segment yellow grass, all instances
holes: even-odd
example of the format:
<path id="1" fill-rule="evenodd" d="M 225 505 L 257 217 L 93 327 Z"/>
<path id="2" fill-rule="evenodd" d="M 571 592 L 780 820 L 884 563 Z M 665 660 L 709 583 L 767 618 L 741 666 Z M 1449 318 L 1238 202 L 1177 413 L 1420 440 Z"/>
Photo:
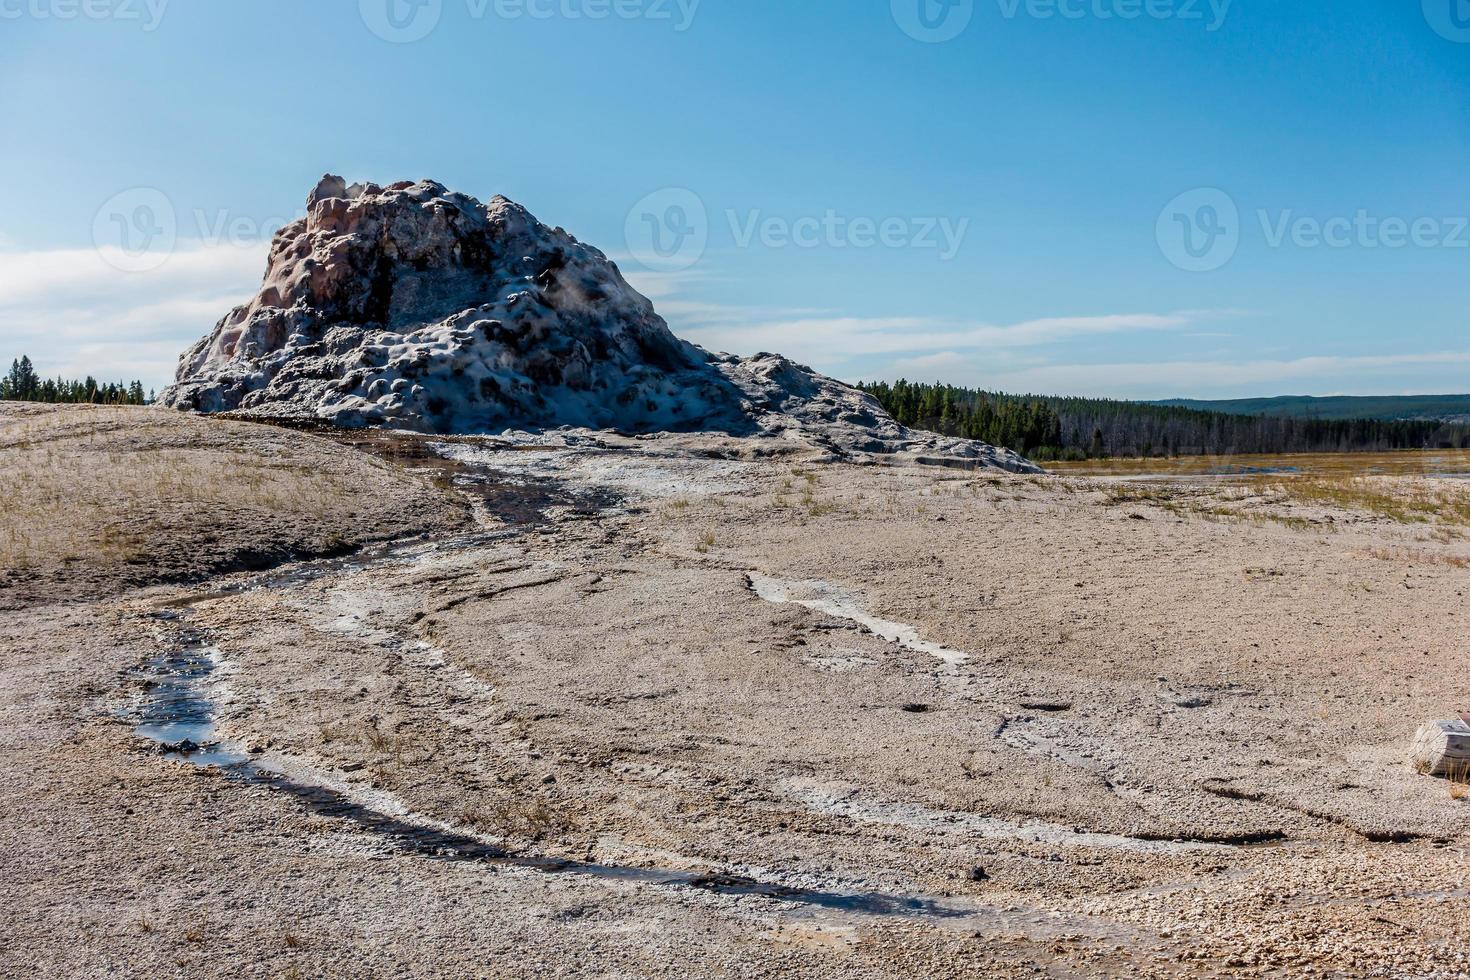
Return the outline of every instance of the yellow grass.
<path id="1" fill-rule="evenodd" d="M 226 431 L 154 409 L 78 408 L 0 419 L 0 568 L 24 569 L 46 564 L 104 560 L 115 563 L 146 560 L 159 527 L 187 527 L 207 533 L 211 527 L 248 525 L 267 518 L 286 526 L 310 526 L 313 520 L 332 514 L 342 518 L 356 511 L 366 487 L 379 484 L 385 490 L 402 481 L 395 467 L 369 457 L 355 456 L 348 462 L 311 460 L 288 448 L 262 448 L 261 441 L 240 449 Z"/>
<path id="2" fill-rule="evenodd" d="M 1446 554 L 1421 549 L 1376 547 L 1355 552 L 1355 554 L 1386 562 L 1415 565 L 1440 565 L 1456 568 L 1470 568 L 1470 558 L 1458 555 Z"/>
<path id="3" fill-rule="evenodd" d="M 1138 459 L 1115 459 L 1046 463 L 1047 470 L 1056 474 L 1082 476 L 1199 476 L 1257 470 L 1283 470 L 1309 476 L 1337 477 L 1360 476 L 1421 476 L 1451 474 L 1470 474 L 1470 450 L 1425 450 L 1377 453 L 1251 454 Z"/>
<path id="4" fill-rule="evenodd" d="M 1335 477 L 1298 477 L 1271 484 L 1270 488 L 1299 503 L 1365 514 L 1403 524 L 1431 524 L 1470 525 L 1470 489 L 1456 481 L 1339 476 Z"/>
<path id="5" fill-rule="evenodd" d="M 1451 767 L 1448 776 L 1450 797 L 1455 800 L 1470 799 L 1470 764 L 1461 764 Z"/>
<path id="6" fill-rule="evenodd" d="M 42 559 L 79 560 L 102 555 L 125 561 L 142 553 L 144 536 L 151 518 L 183 508 L 207 517 L 212 509 L 260 509 L 288 518 L 318 516 L 354 487 L 340 475 L 309 470 L 254 455 L 218 450 L 163 450 L 137 453 L 95 452 L 72 446 L 38 449 L 0 449 L 0 562 L 9 567 L 26 567 Z"/>
<path id="7" fill-rule="evenodd" d="M 1367 517 L 1407 525 L 1423 525 L 1434 539 L 1449 543 L 1463 536 L 1462 528 L 1470 527 L 1470 480 L 1436 478 L 1444 474 L 1470 472 L 1470 450 L 1365 454 L 1331 454 L 1179 458 L 1168 460 L 1110 460 L 1057 465 L 1053 468 L 1068 475 L 1086 473 L 1118 479 L 1141 478 L 1103 488 L 1108 504 L 1145 504 L 1207 519 L 1243 519 L 1258 523 L 1269 521 L 1299 528 L 1312 527 L 1314 518 L 1337 512 L 1348 517 Z M 1319 512 L 1311 518 L 1303 515 L 1299 510 Z"/>

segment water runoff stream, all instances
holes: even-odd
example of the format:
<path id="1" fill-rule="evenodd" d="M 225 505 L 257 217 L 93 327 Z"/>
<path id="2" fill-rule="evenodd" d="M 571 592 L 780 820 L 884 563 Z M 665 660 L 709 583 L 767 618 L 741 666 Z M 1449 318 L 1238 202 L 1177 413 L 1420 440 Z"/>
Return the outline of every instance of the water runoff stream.
<path id="1" fill-rule="evenodd" d="M 825 918 L 898 917 L 949 925 L 958 930 L 997 932 L 1043 939 L 1065 936 L 1126 940 L 1114 924 L 1034 909 L 998 909 L 948 897 L 802 888 L 735 875 L 621 866 L 512 853 L 500 845 L 388 802 L 359 799 L 330 784 L 336 781 L 293 764 L 284 766 L 263 755 L 253 755 L 218 734 L 215 715 L 225 657 L 205 632 L 189 624 L 196 605 L 259 589 L 288 589 L 327 577 L 350 574 L 417 554 L 465 549 L 514 536 L 546 522 L 548 509 L 572 507 L 578 514 L 618 504 L 607 497 L 569 499 L 568 491 L 549 482 L 517 478 L 513 491 L 486 468 L 436 458 L 433 469 L 452 471 L 454 484 L 471 491 L 499 517 L 512 519 L 511 529 L 432 540 L 420 538 L 377 546 L 348 557 L 305 562 L 176 600 L 152 614 L 175 638 L 167 650 L 131 671 L 129 677 L 143 692 L 121 715 L 168 760 L 203 768 L 215 768 L 230 780 L 284 794 L 314 814 L 346 822 L 388 844 L 394 851 L 440 861 L 467 862 L 734 896 L 756 896 L 772 900 L 775 909 L 792 916 L 821 914 Z M 760 582 L 769 591 L 780 589 L 773 580 Z M 906 633 L 900 641 L 914 642 Z"/>

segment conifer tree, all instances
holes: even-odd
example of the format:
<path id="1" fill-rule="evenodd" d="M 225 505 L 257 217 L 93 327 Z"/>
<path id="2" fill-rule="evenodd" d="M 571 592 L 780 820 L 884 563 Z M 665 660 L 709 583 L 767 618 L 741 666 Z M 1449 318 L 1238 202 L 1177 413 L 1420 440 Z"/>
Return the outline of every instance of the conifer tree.
<path id="1" fill-rule="evenodd" d="M 68 380 L 62 377 L 41 379 L 28 355 L 13 359 L 8 372 L 0 377 L 0 399 L 34 401 L 48 403 L 87 403 L 125 405 L 144 405 L 153 401 L 152 392 L 145 395 L 141 380 L 100 383 L 90 377 L 83 381 Z"/>
<path id="2" fill-rule="evenodd" d="M 1256 453 L 1377 451 L 1434 448 L 1470 448 L 1470 424 L 1449 424 L 1434 420 L 1330 420 L 1267 416 L 1242 416 L 1169 405 L 1067 397 L 1018 396 L 945 385 L 914 384 L 902 378 L 895 383 L 878 382 L 859 385 L 902 425 L 979 440 L 1015 450 L 1039 460 L 1078 459 L 1090 456 L 1182 455 Z"/>

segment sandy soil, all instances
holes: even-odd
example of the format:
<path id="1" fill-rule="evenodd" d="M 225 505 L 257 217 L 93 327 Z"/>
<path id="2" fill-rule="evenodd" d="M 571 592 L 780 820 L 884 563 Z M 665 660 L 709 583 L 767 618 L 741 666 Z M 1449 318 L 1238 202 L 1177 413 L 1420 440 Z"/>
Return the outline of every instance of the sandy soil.
<path id="1" fill-rule="evenodd" d="M 1470 653 L 1463 626 L 1470 547 L 1459 524 L 1374 503 L 1424 493 L 1409 480 L 1297 497 L 1273 485 L 1118 483 L 760 459 L 740 444 L 689 439 L 507 449 L 463 439 L 443 448 L 459 465 L 430 464 L 423 441 L 399 442 L 388 463 L 325 440 L 263 428 L 138 414 L 110 439 L 139 426 L 174 452 L 253 439 L 320 454 L 314 469 L 375 474 L 331 497 L 366 538 L 424 537 L 264 573 L 227 573 L 195 586 L 118 584 L 85 601 L 63 577 L 40 582 L 0 623 L 0 812 L 0 974 L 7 976 L 1061 976 L 1470 977 L 1470 803 L 1404 761 L 1415 728 L 1470 706 Z M 201 682 L 227 765 L 165 755 L 133 731 L 150 704 L 149 661 L 190 646 L 211 651 Z M 457 494 L 431 529 L 404 523 L 432 494 Z M 261 552 L 283 540 L 259 523 Z M 327 534 L 303 513 L 298 534 Z"/>

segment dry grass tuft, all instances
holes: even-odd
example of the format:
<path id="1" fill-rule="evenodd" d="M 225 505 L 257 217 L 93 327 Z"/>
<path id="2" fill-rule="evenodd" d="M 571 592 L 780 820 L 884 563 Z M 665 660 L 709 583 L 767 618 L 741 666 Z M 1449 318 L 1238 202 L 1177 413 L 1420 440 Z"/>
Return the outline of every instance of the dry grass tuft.
<path id="1" fill-rule="evenodd" d="M 1117 506 L 1142 503 L 1163 506 L 1172 505 L 1186 493 L 1182 488 L 1163 485 L 1157 486 L 1146 486 L 1131 485 L 1106 488 L 1104 492 L 1106 505 Z"/>
<path id="2" fill-rule="evenodd" d="M 1451 799 L 1457 801 L 1470 799 L 1470 763 L 1461 763 L 1451 767 L 1447 775 L 1449 783 L 1449 792 Z"/>
<path id="3" fill-rule="evenodd" d="M 458 815 L 458 822 L 482 832 L 502 838 L 538 841 L 575 829 L 575 821 L 568 815 L 544 800 L 496 796 L 492 798 L 483 798 L 464 807 Z"/>
<path id="4" fill-rule="evenodd" d="M 1360 513 L 1402 524 L 1470 525 L 1470 497 L 1461 488 L 1442 481 L 1355 476 L 1304 477 L 1272 483 L 1271 488 L 1296 502 Z"/>
<path id="5" fill-rule="evenodd" d="M 1470 559 L 1463 556 L 1439 553 L 1420 549 L 1381 547 L 1374 547 L 1353 552 L 1354 554 L 1386 562 L 1415 565 L 1438 565 L 1462 569 L 1470 566 Z"/>
<path id="6" fill-rule="evenodd" d="M 374 752 L 383 755 L 392 754 L 398 741 L 391 735 L 382 731 L 374 724 L 362 724 L 360 736 L 363 743 Z"/>

